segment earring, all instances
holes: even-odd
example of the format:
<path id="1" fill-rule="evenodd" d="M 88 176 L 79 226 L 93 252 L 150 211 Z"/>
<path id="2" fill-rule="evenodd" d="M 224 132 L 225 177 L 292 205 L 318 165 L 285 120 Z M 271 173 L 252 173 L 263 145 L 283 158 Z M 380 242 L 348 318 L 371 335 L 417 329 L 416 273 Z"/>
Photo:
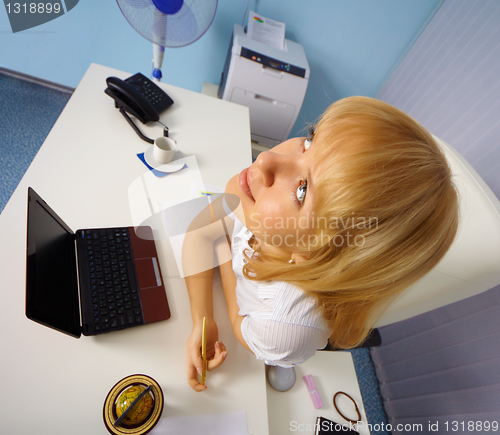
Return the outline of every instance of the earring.
<path id="1" fill-rule="evenodd" d="M 289 260 L 288 263 L 291 264 L 295 264 L 295 260 L 293 258 Z"/>

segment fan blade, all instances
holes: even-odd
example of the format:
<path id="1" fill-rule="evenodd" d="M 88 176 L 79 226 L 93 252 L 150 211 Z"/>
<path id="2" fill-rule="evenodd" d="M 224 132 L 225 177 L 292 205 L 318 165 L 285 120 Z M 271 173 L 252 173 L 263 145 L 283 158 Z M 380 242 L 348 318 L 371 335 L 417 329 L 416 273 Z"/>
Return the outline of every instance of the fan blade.
<path id="1" fill-rule="evenodd" d="M 131 26 L 146 39 L 163 47 L 181 47 L 193 43 L 203 35 L 212 23 L 217 7 L 217 0 L 116 0 L 123 14 Z M 166 10 L 171 12 L 175 10 L 179 8 L 175 13 L 162 13 Z"/>

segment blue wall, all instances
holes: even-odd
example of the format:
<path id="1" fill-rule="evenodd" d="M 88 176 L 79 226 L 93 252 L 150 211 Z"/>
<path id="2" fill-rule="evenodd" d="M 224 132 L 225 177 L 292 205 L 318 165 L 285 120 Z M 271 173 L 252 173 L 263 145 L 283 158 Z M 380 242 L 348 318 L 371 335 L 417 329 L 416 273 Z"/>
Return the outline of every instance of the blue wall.
<path id="1" fill-rule="evenodd" d="M 375 96 L 389 74 L 436 11 L 443 0 L 307 0 L 249 0 L 250 8 L 263 15 L 286 23 L 286 37 L 303 44 L 311 69 L 310 82 L 302 110 L 291 135 L 295 135 L 308 122 L 313 122 L 332 101 L 351 95 Z M 0 66 L 66 85 L 76 87 L 91 62 L 98 63 L 132 73 L 140 71 L 149 76 L 152 56 L 152 44 L 133 30 L 121 13 L 115 0 L 81 0 L 72 10 L 55 20 L 13 35 L 4 6 L 0 6 Z M 199 92 L 204 81 L 218 84 L 234 23 L 241 24 L 248 0 L 220 0 L 214 24 L 202 38 L 190 46 L 166 50 L 163 68 L 164 82 Z"/>

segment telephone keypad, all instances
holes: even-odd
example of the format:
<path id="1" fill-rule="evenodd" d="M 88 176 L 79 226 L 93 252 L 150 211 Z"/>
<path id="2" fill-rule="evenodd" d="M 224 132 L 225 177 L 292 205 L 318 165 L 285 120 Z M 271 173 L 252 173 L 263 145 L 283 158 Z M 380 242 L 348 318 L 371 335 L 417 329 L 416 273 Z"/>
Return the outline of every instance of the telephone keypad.
<path id="1" fill-rule="evenodd" d="M 125 80 L 127 82 L 137 88 L 146 98 L 154 107 L 159 114 L 161 112 L 170 106 L 173 102 L 167 94 L 160 88 L 149 79 L 142 74 L 138 73 Z"/>

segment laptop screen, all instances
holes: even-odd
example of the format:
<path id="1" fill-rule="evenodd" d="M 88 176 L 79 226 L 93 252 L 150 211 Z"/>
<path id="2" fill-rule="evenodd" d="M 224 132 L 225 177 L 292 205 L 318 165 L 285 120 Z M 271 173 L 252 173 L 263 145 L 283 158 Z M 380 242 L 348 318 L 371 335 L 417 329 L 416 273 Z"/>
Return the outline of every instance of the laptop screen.
<path id="1" fill-rule="evenodd" d="M 26 296 L 26 315 L 30 319 L 78 338 L 81 334 L 74 237 L 71 230 L 35 192 L 30 187 L 28 195 L 27 269 Z"/>

